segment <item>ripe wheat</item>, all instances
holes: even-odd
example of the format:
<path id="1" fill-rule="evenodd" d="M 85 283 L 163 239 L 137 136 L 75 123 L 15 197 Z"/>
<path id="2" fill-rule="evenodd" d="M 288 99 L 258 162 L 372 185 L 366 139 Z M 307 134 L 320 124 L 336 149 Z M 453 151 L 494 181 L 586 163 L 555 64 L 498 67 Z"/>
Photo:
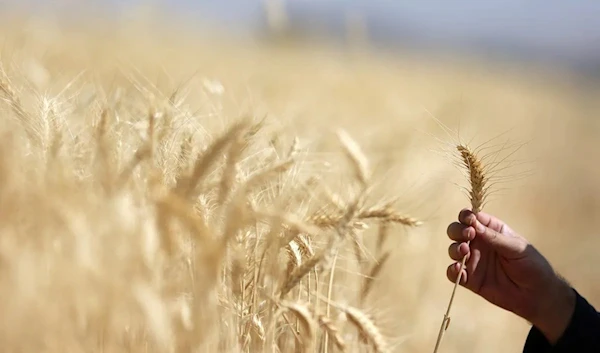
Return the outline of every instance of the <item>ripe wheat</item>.
<path id="1" fill-rule="evenodd" d="M 475 154 L 466 146 L 458 144 L 457 149 L 463 162 L 464 169 L 468 170 L 470 190 L 469 192 L 472 211 L 476 214 L 480 212 L 487 195 L 487 179 L 483 164 Z M 464 267 L 467 260 L 467 255 L 462 259 L 457 278 L 455 282 L 448 306 L 441 325 L 434 350 L 434 353 L 438 352 L 441 343 L 445 332 L 448 328 L 450 323 L 450 313 L 457 288 L 461 280 Z"/>

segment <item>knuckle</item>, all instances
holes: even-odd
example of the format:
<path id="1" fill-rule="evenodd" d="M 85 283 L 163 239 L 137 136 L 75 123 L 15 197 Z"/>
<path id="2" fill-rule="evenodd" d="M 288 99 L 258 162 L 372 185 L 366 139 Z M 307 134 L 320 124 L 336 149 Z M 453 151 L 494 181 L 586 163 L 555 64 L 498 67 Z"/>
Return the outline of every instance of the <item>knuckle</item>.
<path id="1" fill-rule="evenodd" d="M 468 234 L 468 227 L 460 223 L 456 222 L 448 226 L 447 233 L 448 237 L 453 240 L 458 241 L 463 241 L 468 240 L 469 235 Z"/>
<path id="2" fill-rule="evenodd" d="M 499 233 L 489 228 L 486 228 L 486 234 L 488 238 L 492 241 L 496 240 L 497 236 L 498 238 Z"/>
<path id="3" fill-rule="evenodd" d="M 446 230 L 447 235 L 452 235 L 454 227 L 455 227 L 455 223 L 450 223 L 452 224 L 449 224 Z"/>
<path id="4" fill-rule="evenodd" d="M 462 232 L 462 235 L 464 239 L 469 240 L 473 240 L 471 239 L 475 237 L 474 236 L 475 232 L 471 231 L 474 228 L 470 227 L 465 227 Z"/>
<path id="5" fill-rule="evenodd" d="M 457 248 L 457 243 L 452 243 L 448 248 L 448 253 L 452 258 L 456 252 Z"/>
<path id="6" fill-rule="evenodd" d="M 524 253 L 530 248 L 532 248 L 530 245 L 530 243 L 523 239 L 519 239 L 517 243 L 517 250 L 518 248 L 519 252 Z"/>
<path id="7" fill-rule="evenodd" d="M 471 210 L 467 209 L 464 209 L 460 211 L 459 216 L 459 221 L 464 224 L 467 225 L 471 225 L 476 219 L 476 218 L 474 214 Z"/>
<path id="8" fill-rule="evenodd" d="M 456 279 L 456 276 L 454 272 L 453 271 L 453 267 L 452 265 L 447 268 L 446 273 L 447 278 L 452 281 Z"/>

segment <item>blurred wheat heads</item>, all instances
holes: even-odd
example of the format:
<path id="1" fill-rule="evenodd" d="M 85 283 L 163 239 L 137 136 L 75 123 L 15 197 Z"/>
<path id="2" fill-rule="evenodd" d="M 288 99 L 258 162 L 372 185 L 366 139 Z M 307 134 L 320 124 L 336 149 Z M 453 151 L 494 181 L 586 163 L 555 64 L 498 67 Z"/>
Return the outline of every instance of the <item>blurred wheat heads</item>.
<path id="1" fill-rule="evenodd" d="M 0 140 L 0 198 L 3 239 L 0 243 L 0 296 L 13 299 L 0 306 L 9 323 L 1 326 L 0 344 L 8 351 L 80 348 L 87 350 L 166 352 L 214 351 L 227 352 L 345 352 L 350 346 L 381 353 L 391 351 L 389 339 L 366 309 L 379 275 L 392 254 L 385 246 L 393 225 L 414 228 L 422 223 L 394 208 L 392 204 L 367 203 L 373 180 L 369 160 L 357 142 L 346 131 L 337 132 L 337 140 L 350 167 L 346 184 L 338 193 L 330 188 L 325 177 L 303 165 L 307 155 L 296 138 L 279 135 L 273 140 L 265 121 L 248 117 L 234 122 L 221 131 L 211 131 L 211 137 L 199 138 L 190 122 L 176 91 L 164 97 L 129 87 L 94 97 L 83 114 L 66 99 L 34 93 L 24 101 L 3 72 L 0 93 L 14 119 L 6 134 L 19 133 L 17 137 Z M 379 228 L 371 241 L 364 241 L 368 228 L 374 224 Z M 363 254 L 371 243 L 374 262 Z M 145 107 L 144 116 L 132 107 Z M 24 105 L 33 100 L 40 104 Z"/>

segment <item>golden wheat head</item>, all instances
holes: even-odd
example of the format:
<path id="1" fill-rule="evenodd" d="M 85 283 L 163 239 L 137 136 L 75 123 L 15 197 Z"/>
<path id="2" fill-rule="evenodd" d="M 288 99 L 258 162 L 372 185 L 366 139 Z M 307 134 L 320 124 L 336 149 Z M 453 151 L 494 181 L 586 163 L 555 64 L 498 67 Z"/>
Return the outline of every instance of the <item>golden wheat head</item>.
<path id="1" fill-rule="evenodd" d="M 457 149 L 460 153 L 463 164 L 467 171 L 470 186 L 469 195 L 472 208 L 472 212 L 476 213 L 480 212 L 485 201 L 487 190 L 486 184 L 488 179 L 487 179 L 483 164 L 479 158 L 465 145 L 458 145 Z M 450 321 L 450 312 L 458 285 L 462 279 L 463 269 L 466 263 L 467 257 L 465 256 L 462 260 L 460 268 L 454 286 L 446 312 L 439 331 L 434 353 L 438 351 L 444 333 L 448 328 Z"/>
<path id="2" fill-rule="evenodd" d="M 482 163 L 469 148 L 463 145 L 458 145 L 457 148 L 461 156 L 462 161 L 468 172 L 469 177 L 470 189 L 469 193 L 472 210 L 475 214 L 481 211 L 486 195 L 486 186 L 487 180 Z"/>

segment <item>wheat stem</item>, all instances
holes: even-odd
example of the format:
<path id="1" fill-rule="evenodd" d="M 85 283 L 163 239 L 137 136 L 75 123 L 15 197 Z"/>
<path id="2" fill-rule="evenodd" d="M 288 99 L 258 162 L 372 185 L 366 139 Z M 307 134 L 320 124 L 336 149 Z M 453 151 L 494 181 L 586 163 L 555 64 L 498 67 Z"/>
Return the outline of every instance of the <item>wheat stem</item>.
<path id="1" fill-rule="evenodd" d="M 487 181 L 482 163 L 468 147 L 460 145 L 456 147 L 461 155 L 461 159 L 469 174 L 470 192 L 470 200 L 472 208 L 472 212 L 476 214 L 480 212 L 481 208 L 486 196 L 486 190 L 485 185 Z M 434 352 L 437 353 L 442 341 L 445 332 L 448 328 L 450 323 L 450 313 L 458 286 L 462 278 L 463 270 L 467 260 L 467 255 L 462 259 L 457 278 L 454 284 L 451 296 L 439 330 Z M 467 244 L 470 245 L 470 240 Z"/>

